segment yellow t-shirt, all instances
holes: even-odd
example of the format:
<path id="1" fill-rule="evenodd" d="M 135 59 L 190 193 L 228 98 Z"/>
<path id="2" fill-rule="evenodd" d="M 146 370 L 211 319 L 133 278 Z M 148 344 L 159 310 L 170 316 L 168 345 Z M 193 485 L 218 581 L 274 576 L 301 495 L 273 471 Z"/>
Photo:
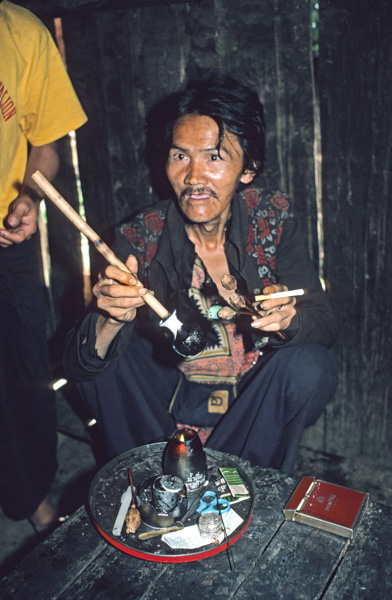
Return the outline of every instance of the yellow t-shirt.
<path id="1" fill-rule="evenodd" d="M 86 122 L 87 118 L 74 91 L 60 55 L 50 33 L 38 18 L 29 11 L 4 0 L 0 5 L 0 207 L 0 229 L 7 214 L 9 205 L 17 196 L 24 177 L 28 153 L 28 142 L 35 146 L 41 146 L 57 140 Z"/>

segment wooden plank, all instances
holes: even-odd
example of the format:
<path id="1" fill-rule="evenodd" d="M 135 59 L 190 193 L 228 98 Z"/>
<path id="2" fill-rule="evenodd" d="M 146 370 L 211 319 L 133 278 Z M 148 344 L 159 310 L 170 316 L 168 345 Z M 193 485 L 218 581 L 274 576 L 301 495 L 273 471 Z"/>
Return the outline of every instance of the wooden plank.
<path id="1" fill-rule="evenodd" d="M 168 566 L 162 563 L 156 563 L 140 560 L 124 553 L 109 545 L 104 552 L 87 566 L 86 570 L 73 580 L 70 579 L 64 599 L 69 600 L 105 600 L 119 598 L 132 598 L 132 600 L 144 599 L 147 588 L 153 588 L 161 573 L 168 569 Z M 53 600 L 61 599 L 61 594 L 53 596 Z"/>
<path id="2" fill-rule="evenodd" d="M 0 582 L 0 597 L 4 600 L 19 598 L 48 600 L 50 598 L 58 598 L 73 580 L 78 577 L 99 554 L 107 548 L 107 544 L 93 527 L 83 506 L 63 525 L 41 543 L 19 563 L 15 569 Z"/>
<path id="3" fill-rule="evenodd" d="M 245 599 L 287 600 L 298 599 L 311 600 L 319 598 L 341 553 L 341 546 L 349 542 L 313 529 L 310 536 L 303 525 L 285 522 L 284 526 L 292 530 L 292 537 L 286 530 L 281 540 L 267 550 L 265 562 L 259 558 L 262 550 L 256 543 L 242 538 L 233 546 L 235 565 L 235 569 L 231 572 L 225 552 L 204 560 L 190 563 L 170 564 L 151 563 L 128 556 L 112 548 L 101 554 L 66 591 L 66 600 L 104 600 L 109 597 L 120 597 L 129 591 L 132 595 L 132 599 L 154 600 L 161 597 L 166 600 L 210 598 L 214 600 Z M 301 555 L 303 546 L 314 553 L 316 547 L 316 560 L 309 566 L 309 555 L 299 561 L 297 553 Z M 332 544 L 330 537 L 336 538 Z M 298 534 L 298 529 L 302 530 L 301 535 Z M 279 543 L 280 552 L 276 549 Z"/>
<path id="4" fill-rule="evenodd" d="M 242 584 L 235 596 L 236 600 L 244 599 L 249 600 L 255 599 L 276 600 L 315 600 L 320 598 L 343 554 L 350 541 L 344 538 L 297 523 L 288 520 L 281 527 L 271 543 L 256 565 L 251 577 Z"/>
<path id="5" fill-rule="evenodd" d="M 391 547 L 392 531 L 392 507 L 373 503 L 369 507 L 363 516 L 355 535 L 340 566 L 325 595 L 323 600 L 370 600 L 386 600 L 392 597 L 392 551 Z"/>
<path id="6" fill-rule="evenodd" d="M 251 469 L 244 462 L 241 466 L 251 474 L 256 493 L 254 514 L 249 526 L 242 536 L 232 547 L 235 570 L 230 570 L 226 552 L 197 562 L 173 564 L 158 563 L 136 559 L 107 544 L 95 530 L 84 508 L 79 509 L 71 519 L 30 553 L 0 584 L 0 597 L 5 600 L 20 597 L 59 600 L 104 600 L 129 595 L 132 599 L 155 600 L 161 598 L 172 600 L 184 597 L 193 600 L 206 597 L 216 600 L 242 599 L 295 600 L 347 600 L 389 598 L 392 590 L 392 553 L 389 542 L 392 534 L 392 508 L 374 503 L 365 513 L 351 543 L 344 538 L 297 523 L 283 520 L 282 509 L 298 480 L 276 471 L 259 467 Z"/>
<path id="7" fill-rule="evenodd" d="M 67 590 L 66 600 L 102 600 L 121 597 L 129 591 L 133 600 L 155 600 L 160 597 L 169 600 L 184 598 L 191 600 L 208 597 L 213 599 L 230 600 L 238 586 L 250 572 L 257 545 L 247 543 L 241 538 L 233 548 L 240 553 L 241 561 L 237 558 L 235 571 L 230 571 L 227 557 L 224 553 L 196 562 L 172 564 L 157 563 L 139 560 L 112 548 L 98 558 Z M 245 563 L 248 569 L 241 569 Z"/>

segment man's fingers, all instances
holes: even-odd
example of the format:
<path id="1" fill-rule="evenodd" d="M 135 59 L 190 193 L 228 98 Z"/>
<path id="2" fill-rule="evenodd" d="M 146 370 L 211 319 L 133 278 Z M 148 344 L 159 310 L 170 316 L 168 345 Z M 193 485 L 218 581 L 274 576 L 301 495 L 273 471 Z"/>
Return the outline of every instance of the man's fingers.
<path id="1" fill-rule="evenodd" d="M 25 228 L 22 227 L 12 231 L 7 230 L 6 229 L 4 235 L 1 231 L 0 238 L 0 245 L 6 247 L 15 244 L 19 244 L 26 240 L 31 239 L 31 234 L 28 233 Z"/>
<path id="2" fill-rule="evenodd" d="M 129 255 L 125 263 L 126 267 L 130 270 L 130 272 L 137 276 L 138 266 L 137 260 L 135 256 L 131 255 Z"/>
<path id="3" fill-rule="evenodd" d="M 26 199 L 26 197 L 21 197 L 17 200 L 16 200 L 9 214 L 6 218 L 7 225 L 11 228 L 15 228 L 22 223 L 23 219 L 31 214 L 31 210 L 35 208 L 34 203 L 30 199 Z M 36 217 L 36 211 L 34 210 L 33 216 Z"/>
<path id="4" fill-rule="evenodd" d="M 129 270 L 129 272 L 119 268 L 112 265 L 107 266 L 104 272 L 104 276 L 109 279 L 113 279 L 117 282 L 130 286 L 136 286 L 142 288 L 143 286 L 137 277 L 137 261 L 134 256 L 130 255 L 126 261 L 125 265 Z"/>
<path id="5" fill-rule="evenodd" d="M 266 311 L 266 314 L 268 314 L 272 311 L 277 310 L 282 310 L 287 307 L 293 307 L 296 303 L 296 299 L 297 298 L 293 297 L 282 299 L 283 298 L 265 300 L 259 303 L 256 307 L 258 311 Z"/>
<path id="6" fill-rule="evenodd" d="M 108 282 L 110 280 L 129 286 L 133 286 L 137 285 L 137 278 L 132 274 L 113 266 L 107 266 L 104 272 L 104 276 Z"/>
<path id="7" fill-rule="evenodd" d="M 294 307 L 294 303 L 289 302 L 283 304 L 281 299 L 281 304 L 277 305 L 270 309 L 262 312 L 259 319 L 255 318 L 252 323 L 252 327 L 268 331 L 273 331 L 282 330 L 288 327 L 296 311 Z"/>

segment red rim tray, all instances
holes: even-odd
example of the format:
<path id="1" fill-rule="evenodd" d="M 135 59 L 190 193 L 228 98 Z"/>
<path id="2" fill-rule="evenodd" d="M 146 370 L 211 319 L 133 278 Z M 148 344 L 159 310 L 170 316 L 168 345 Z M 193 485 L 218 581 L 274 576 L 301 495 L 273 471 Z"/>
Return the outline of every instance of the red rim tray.
<path id="1" fill-rule="evenodd" d="M 124 525 L 120 536 L 113 536 L 112 530 L 121 502 L 121 496 L 128 486 L 128 468 L 131 469 L 135 488 L 143 480 L 154 475 L 162 475 L 162 457 L 166 443 L 156 443 L 147 445 L 131 450 L 120 455 L 105 465 L 95 476 L 91 484 L 89 494 L 89 510 L 91 519 L 102 536 L 111 544 L 118 549 L 132 556 L 145 560 L 170 563 L 195 561 L 209 557 L 226 550 L 227 546 L 226 540 L 217 546 L 211 544 L 192 550 L 172 549 L 158 537 L 147 540 L 139 540 L 137 536 L 141 533 L 154 530 L 143 523 L 135 534 L 126 534 Z M 239 459 L 230 455 L 206 448 L 207 463 L 209 478 L 219 476 L 218 467 L 233 467 L 237 468 L 250 494 L 250 498 L 234 505 L 233 509 L 240 515 L 243 520 L 239 527 L 230 534 L 227 539 L 229 546 L 233 545 L 245 531 L 251 519 L 254 502 L 254 492 L 252 481 L 237 463 Z M 186 525 L 191 525 L 197 522 L 197 513 L 187 518 Z M 191 493 L 188 498 L 189 506 L 195 497 L 195 493 Z"/>

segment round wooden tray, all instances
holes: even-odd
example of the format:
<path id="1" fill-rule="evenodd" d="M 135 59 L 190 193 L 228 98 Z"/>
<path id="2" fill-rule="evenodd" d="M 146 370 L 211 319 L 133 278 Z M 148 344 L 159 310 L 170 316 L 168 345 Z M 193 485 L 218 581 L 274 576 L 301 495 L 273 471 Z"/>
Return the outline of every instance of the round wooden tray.
<path id="1" fill-rule="evenodd" d="M 162 475 L 162 456 L 166 443 L 157 443 L 140 447 L 122 454 L 104 466 L 96 475 L 91 483 L 89 495 L 90 516 L 101 535 L 111 544 L 126 553 L 145 560 L 160 562 L 188 562 L 203 559 L 223 551 L 230 545 L 234 544 L 244 532 L 250 522 L 254 503 L 254 492 L 252 483 L 250 479 L 237 463 L 238 458 L 205 448 L 209 481 L 219 477 L 218 467 L 236 467 L 250 493 L 250 498 L 235 504 L 233 508 L 242 519 L 240 526 L 228 535 L 226 540 L 218 545 L 211 544 L 192 550 L 172 549 L 158 537 L 145 540 L 138 540 L 138 534 L 154 530 L 143 523 L 135 534 L 126 534 L 124 525 L 120 536 L 114 536 L 112 531 L 121 503 L 121 496 L 128 486 L 128 468 L 131 469 L 135 487 L 148 477 Z M 198 505 L 198 500 L 194 505 L 194 509 L 186 520 L 185 525 L 192 525 L 196 523 L 199 515 L 195 512 Z M 199 492 L 194 492 L 187 497 L 189 507 Z M 213 480 L 207 489 L 214 489 Z"/>

